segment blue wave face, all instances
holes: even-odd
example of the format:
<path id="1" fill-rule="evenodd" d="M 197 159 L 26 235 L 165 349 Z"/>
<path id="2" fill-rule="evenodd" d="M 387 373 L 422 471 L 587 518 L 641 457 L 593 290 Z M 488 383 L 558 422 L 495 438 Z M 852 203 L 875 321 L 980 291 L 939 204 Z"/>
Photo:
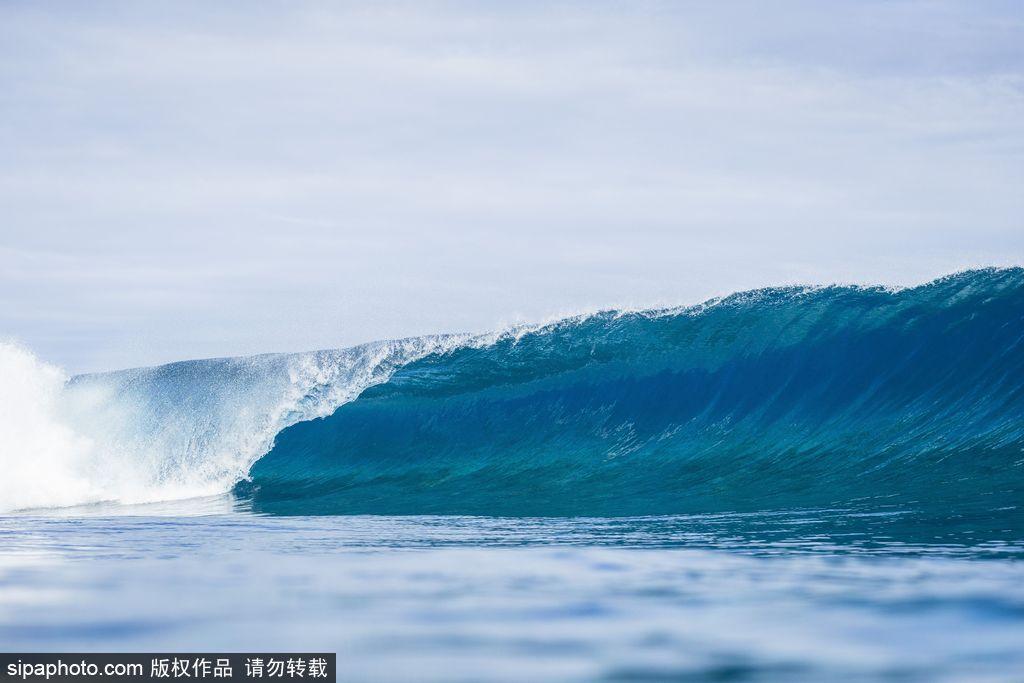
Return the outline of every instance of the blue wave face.
<path id="1" fill-rule="evenodd" d="M 492 343 L 456 346 L 415 359 L 325 418 L 296 423 L 280 432 L 271 451 L 251 467 L 250 479 L 235 488 L 257 511 L 286 514 L 350 513 L 616 516 L 840 505 L 907 505 L 962 512 L 1015 508 L 1024 495 L 1024 269 L 974 271 L 898 292 L 875 288 L 773 289 L 735 295 L 694 309 L 648 313 L 607 313 L 560 323 Z"/>

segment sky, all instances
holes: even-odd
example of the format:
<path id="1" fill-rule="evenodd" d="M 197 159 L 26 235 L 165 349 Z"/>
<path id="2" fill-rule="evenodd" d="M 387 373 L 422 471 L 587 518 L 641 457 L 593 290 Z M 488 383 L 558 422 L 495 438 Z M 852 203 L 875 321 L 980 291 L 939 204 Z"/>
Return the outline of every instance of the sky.
<path id="1" fill-rule="evenodd" d="M 192 358 L 339 347 L 376 339 L 441 332 L 480 331 L 594 309 L 685 304 L 742 289 L 781 284 L 842 282 L 912 284 L 967 267 L 1024 264 L 1024 4 L 1017 2 L 371 2 L 39 2 L 0 0 L 0 333 L 75 373 Z"/>

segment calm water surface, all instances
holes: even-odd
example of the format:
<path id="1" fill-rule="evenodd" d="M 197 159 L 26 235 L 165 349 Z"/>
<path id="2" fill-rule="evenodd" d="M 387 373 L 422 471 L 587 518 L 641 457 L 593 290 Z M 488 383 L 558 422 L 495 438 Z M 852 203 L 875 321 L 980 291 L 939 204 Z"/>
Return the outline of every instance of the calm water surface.
<path id="1" fill-rule="evenodd" d="M 905 510 L 852 511 L 830 510 L 626 519 L 522 519 L 455 517 L 268 517 L 254 515 L 227 499 L 167 507 L 78 509 L 53 516 L 16 515 L 0 518 L 0 641 L 7 651 L 189 651 L 316 650 L 337 651 L 341 681 L 489 681 L 690 680 L 767 681 L 1017 681 L 1024 680 L 1024 567 L 1017 512 L 942 520 Z"/>

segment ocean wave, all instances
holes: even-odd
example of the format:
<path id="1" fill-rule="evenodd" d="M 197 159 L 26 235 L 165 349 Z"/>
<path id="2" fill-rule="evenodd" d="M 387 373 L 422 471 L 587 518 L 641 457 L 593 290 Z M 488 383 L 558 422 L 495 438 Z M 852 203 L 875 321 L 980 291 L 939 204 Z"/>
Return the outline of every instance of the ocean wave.
<path id="1" fill-rule="evenodd" d="M 694 307 L 645 312 L 605 312 L 482 336 L 442 336 L 376 343 L 345 350 L 186 362 L 70 379 L 16 347 L 0 346 L 0 362 L 23 380 L 4 383 L 0 402 L 30 407 L 0 425 L 1 459 L 12 476 L 0 488 L 0 509 L 68 505 L 97 500 L 139 502 L 231 491 L 261 513 L 302 514 L 640 515 L 864 503 L 996 508 L 1016 506 L 1024 490 L 1024 269 L 993 269 L 956 274 L 915 288 L 847 287 L 775 288 L 737 294 Z"/>
<path id="2" fill-rule="evenodd" d="M 742 293 L 692 309 L 630 313 L 607 312 L 506 336 L 484 346 L 458 347 L 411 362 L 326 418 L 296 424 L 278 435 L 274 449 L 251 468 L 251 480 L 237 488 L 261 512 L 332 513 L 535 515 L 641 515 L 866 503 L 999 508 L 1019 503 L 1024 482 L 1024 272 L 974 271 L 903 291 L 855 287 L 791 288 Z"/>

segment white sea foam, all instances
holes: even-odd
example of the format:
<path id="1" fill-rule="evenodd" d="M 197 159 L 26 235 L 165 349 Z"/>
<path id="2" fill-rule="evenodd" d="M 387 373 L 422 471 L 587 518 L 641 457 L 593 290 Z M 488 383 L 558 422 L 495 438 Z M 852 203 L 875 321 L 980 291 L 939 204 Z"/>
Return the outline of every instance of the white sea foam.
<path id="1" fill-rule="evenodd" d="M 32 506 L 68 505 L 93 499 L 100 494 L 87 473 L 95 446 L 90 439 L 78 433 L 62 419 L 62 395 L 67 376 L 60 369 L 41 361 L 28 351 L 11 343 L 0 342 L 0 470 L 0 509 L 8 510 Z"/>
<path id="2" fill-rule="evenodd" d="M 0 342 L 0 511 L 79 505 L 96 502 L 143 503 L 225 493 L 246 476 L 252 464 L 272 448 L 276 434 L 296 422 L 326 416 L 370 386 L 387 380 L 397 367 L 428 354 L 464 344 L 466 337 L 448 336 L 380 342 L 343 350 L 194 361 L 71 378 L 18 345 Z"/>

